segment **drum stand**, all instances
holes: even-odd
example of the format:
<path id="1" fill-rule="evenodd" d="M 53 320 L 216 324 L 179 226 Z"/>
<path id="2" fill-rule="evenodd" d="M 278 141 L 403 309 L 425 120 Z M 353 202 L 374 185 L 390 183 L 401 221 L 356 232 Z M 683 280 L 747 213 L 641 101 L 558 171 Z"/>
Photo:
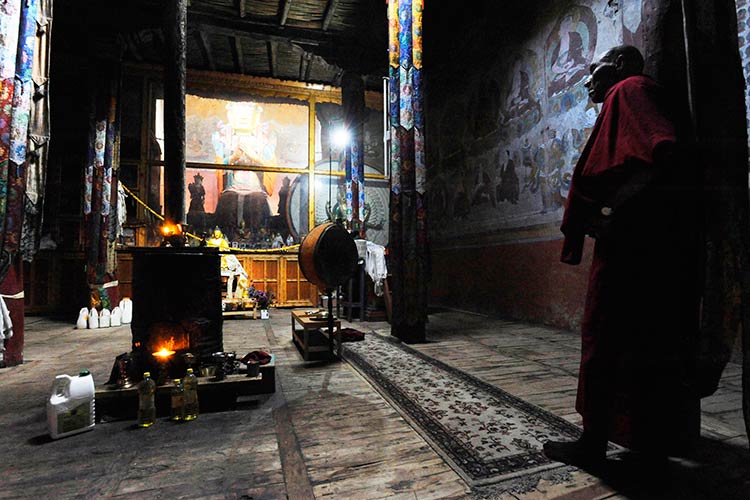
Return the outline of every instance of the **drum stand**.
<path id="1" fill-rule="evenodd" d="M 338 334 L 338 350 L 334 352 L 334 326 L 333 305 L 333 301 L 332 299 L 335 288 L 326 287 L 326 293 L 328 296 L 327 304 L 328 308 L 327 315 L 329 347 L 329 351 L 332 357 L 334 356 L 339 360 L 341 357 L 341 341 L 340 330 Z"/>

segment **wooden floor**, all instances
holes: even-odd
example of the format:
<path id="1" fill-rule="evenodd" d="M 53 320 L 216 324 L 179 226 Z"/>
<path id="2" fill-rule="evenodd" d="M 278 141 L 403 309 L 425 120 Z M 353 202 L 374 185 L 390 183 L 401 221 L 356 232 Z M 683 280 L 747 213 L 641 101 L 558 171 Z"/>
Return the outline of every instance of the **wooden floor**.
<path id="1" fill-rule="evenodd" d="M 248 398 L 229 411 L 202 414 L 195 422 L 177 425 L 162 419 L 149 429 L 137 429 L 130 420 L 98 423 L 93 431 L 51 442 L 46 435 L 45 402 L 55 374 L 91 369 L 97 383 L 106 382 L 115 356 L 129 349 L 130 328 L 76 331 L 68 324 L 27 317 L 25 364 L 0 371 L 0 498 L 111 498 L 306 499 L 310 498 L 399 499 L 499 498 L 503 499 L 750 498 L 750 457 L 741 417 L 740 368 L 736 363 L 729 365 L 717 394 L 703 401 L 703 439 L 692 457 L 672 460 L 668 473 L 656 485 L 643 486 L 638 477 L 592 474 L 576 470 L 554 483 L 544 482 L 515 491 L 493 486 L 473 491 L 373 388 L 346 363 L 304 362 L 291 341 L 290 311 L 273 309 L 271 320 L 225 319 L 224 347 L 241 355 L 258 348 L 276 353 L 277 390 L 274 395 Z M 454 312 L 440 312 L 430 317 L 429 342 L 415 347 L 422 351 L 578 424 L 579 418 L 573 409 L 578 361 L 578 336 L 572 333 Z M 341 325 L 384 334 L 390 332 L 386 323 L 358 323 Z"/>

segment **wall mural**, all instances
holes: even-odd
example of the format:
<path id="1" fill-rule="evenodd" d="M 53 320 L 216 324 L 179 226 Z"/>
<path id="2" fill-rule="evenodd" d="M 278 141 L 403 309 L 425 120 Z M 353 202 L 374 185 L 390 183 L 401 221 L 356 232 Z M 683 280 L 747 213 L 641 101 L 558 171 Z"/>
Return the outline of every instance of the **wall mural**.
<path id="1" fill-rule="evenodd" d="M 547 38 L 545 49 L 545 66 L 547 78 L 547 95 L 551 97 L 557 95 L 565 93 L 578 84 L 583 83 L 588 74 L 588 67 L 593 58 L 597 40 L 597 25 L 595 16 L 590 8 L 582 6 L 573 6 L 558 19 Z"/>
<path id="2" fill-rule="evenodd" d="M 519 44 L 495 49 L 497 59 L 465 89 L 454 89 L 440 106 L 432 109 L 433 136 L 439 137 L 438 145 L 430 141 L 430 156 L 435 166 L 430 172 L 428 191 L 432 237 L 433 241 L 460 245 L 463 238 L 480 237 L 503 230 L 558 223 L 561 219 L 573 169 L 598 114 L 598 106 L 590 102 L 584 85 L 589 72 L 589 65 L 597 52 L 621 43 L 623 35 L 622 14 L 614 14 L 606 0 L 591 0 L 559 10 L 546 20 L 537 37 Z M 467 104 L 464 100 L 467 95 L 472 96 Z"/>
<path id="3" fill-rule="evenodd" d="M 531 130 L 542 119 L 542 113 L 540 96 L 534 91 L 539 89 L 542 72 L 537 54 L 533 50 L 525 49 L 515 59 L 511 65 L 502 100 L 503 104 L 503 121 L 500 126 L 505 128 L 511 136 L 519 137 Z"/>
<path id="4" fill-rule="evenodd" d="M 263 102 L 250 99 L 242 101 L 209 98 L 188 94 L 186 98 L 186 161 L 191 162 L 210 163 L 227 165 L 266 166 L 296 168 L 308 168 L 308 105 L 299 101 L 279 102 Z"/>
<path id="5" fill-rule="evenodd" d="M 738 27 L 740 50 L 743 68 L 743 72 L 746 84 L 745 89 L 745 99 L 748 116 L 747 120 L 748 130 L 748 145 L 750 149 L 750 3 L 746 0 L 736 0 L 737 9 Z"/>
<path id="6" fill-rule="evenodd" d="M 329 157 L 333 159 L 332 166 L 334 171 L 344 170 L 344 164 L 336 160 L 342 156 L 343 149 L 331 143 L 330 138 L 332 132 L 344 125 L 344 115 L 342 106 L 334 103 L 321 102 L 315 104 L 315 155 L 316 169 L 327 170 Z M 363 142 L 366 173 L 384 174 L 383 146 L 383 120 L 382 111 L 366 107 L 365 112 L 363 132 Z"/>
<path id="7" fill-rule="evenodd" d="M 383 246 L 387 245 L 388 239 L 388 222 L 389 188 L 388 181 L 374 180 L 368 179 L 365 185 L 365 199 L 364 220 L 366 228 L 366 235 L 368 240 Z M 346 217 L 345 180 L 343 176 L 333 176 L 334 184 L 329 185 L 328 176 L 318 175 L 315 181 L 315 209 L 314 220 L 316 226 L 323 223 Z"/>

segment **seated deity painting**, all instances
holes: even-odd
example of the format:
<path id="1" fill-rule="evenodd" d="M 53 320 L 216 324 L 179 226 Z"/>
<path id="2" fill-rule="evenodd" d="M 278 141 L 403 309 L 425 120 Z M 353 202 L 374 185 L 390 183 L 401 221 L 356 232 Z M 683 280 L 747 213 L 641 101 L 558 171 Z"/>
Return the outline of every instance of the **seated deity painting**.
<path id="1" fill-rule="evenodd" d="M 231 100 L 187 94 L 186 99 L 186 135 L 189 139 L 186 151 L 187 161 L 225 165 L 300 168 L 307 168 L 308 120 L 308 104 L 289 99 L 249 98 L 242 100 Z"/>

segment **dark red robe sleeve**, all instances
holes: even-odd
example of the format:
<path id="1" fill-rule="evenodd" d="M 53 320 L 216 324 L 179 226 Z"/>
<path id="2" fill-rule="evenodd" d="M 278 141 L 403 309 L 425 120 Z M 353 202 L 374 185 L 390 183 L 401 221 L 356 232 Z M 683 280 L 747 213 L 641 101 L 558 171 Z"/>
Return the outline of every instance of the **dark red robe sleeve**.
<path id="1" fill-rule="evenodd" d="M 594 218 L 601 217 L 602 207 L 610 207 L 619 186 L 641 169 L 654 167 L 657 149 L 667 144 L 677 143 L 677 132 L 663 88 L 647 76 L 634 76 L 617 83 L 608 92 L 591 134 L 575 167 L 561 227 L 565 237 L 560 261 L 570 264 L 580 263 L 585 235 Z"/>

